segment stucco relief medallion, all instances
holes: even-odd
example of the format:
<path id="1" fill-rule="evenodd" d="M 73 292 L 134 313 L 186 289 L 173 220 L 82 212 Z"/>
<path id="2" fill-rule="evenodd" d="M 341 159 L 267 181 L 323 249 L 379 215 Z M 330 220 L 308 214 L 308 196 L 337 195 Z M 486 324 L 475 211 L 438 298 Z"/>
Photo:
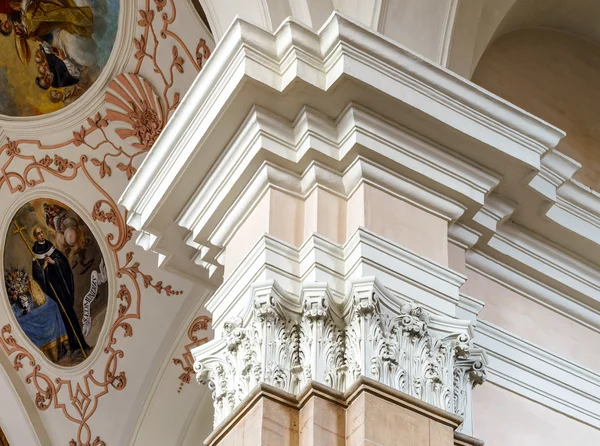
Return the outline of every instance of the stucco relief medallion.
<path id="1" fill-rule="evenodd" d="M 107 63 L 116 38 L 119 13 L 119 0 L 0 0 L 0 114 L 11 116 L 34 116 L 56 111 L 73 102 L 89 89 L 96 80 Z"/>
<path id="2" fill-rule="evenodd" d="M 73 366 L 82 362 L 89 356 L 97 342 L 105 318 L 108 299 L 107 273 L 101 250 L 90 229 L 77 213 L 64 203 L 51 198 L 36 198 L 24 204 L 14 215 L 6 234 L 4 257 L 4 278 L 7 298 L 16 320 L 27 337 L 50 361 L 62 366 Z"/>

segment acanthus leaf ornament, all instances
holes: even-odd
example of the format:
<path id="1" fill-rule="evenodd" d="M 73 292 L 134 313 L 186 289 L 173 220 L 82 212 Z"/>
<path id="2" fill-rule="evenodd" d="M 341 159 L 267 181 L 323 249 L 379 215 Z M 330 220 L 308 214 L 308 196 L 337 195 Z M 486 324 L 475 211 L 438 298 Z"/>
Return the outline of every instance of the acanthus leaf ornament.
<path id="1" fill-rule="evenodd" d="M 471 388 L 485 379 L 485 354 L 473 346 L 470 327 L 466 322 L 433 315 L 415 303 L 404 303 L 394 313 L 386 303 L 390 300 L 371 277 L 355 285 L 344 299 L 334 299 L 327 285 L 322 283 L 304 284 L 298 298 L 285 292 L 273 281 L 253 285 L 253 307 L 249 314 L 234 317 L 223 324 L 220 337 L 193 351 L 198 381 L 212 389 L 215 406 L 215 427 L 260 383 L 266 383 L 296 395 L 311 381 L 321 382 L 339 391 L 345 391 L 361 376 L 366 376 L 445 410 L 460 415 L 470 424 Z"/>

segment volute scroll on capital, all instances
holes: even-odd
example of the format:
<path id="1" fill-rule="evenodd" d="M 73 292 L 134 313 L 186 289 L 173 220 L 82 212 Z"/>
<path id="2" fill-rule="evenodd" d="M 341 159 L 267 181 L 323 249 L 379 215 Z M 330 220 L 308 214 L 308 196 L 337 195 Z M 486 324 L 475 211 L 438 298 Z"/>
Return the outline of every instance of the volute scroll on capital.
<path id="1" fill-rule="evenodd" d="M 415 303 L 404 302 L 396 315 L 389 308 L 390 298 L 373 277 L 355 280 L 343 300 L 334 299 L 326 283 L 303 284 L 299 298 L 287 293 L 273 280 L 252 285 L 253 305 L 248 307 L 247 314 L 234 316 L 222 324 L 222 337 L 193 350 L 198 382 L 209 386 L 213 394 L 216 427 L 259 383 L 266 383 L 297 396 L 312 380 L 344 393 L 361 376 L 371 378 L 447 411 L 460 415 L 470 423 L 471 392 L 474 385 L 482 383 L 485 378 L 486 355 L 473 345 L 472 328 L 468 322 L 435 315 Z"/>

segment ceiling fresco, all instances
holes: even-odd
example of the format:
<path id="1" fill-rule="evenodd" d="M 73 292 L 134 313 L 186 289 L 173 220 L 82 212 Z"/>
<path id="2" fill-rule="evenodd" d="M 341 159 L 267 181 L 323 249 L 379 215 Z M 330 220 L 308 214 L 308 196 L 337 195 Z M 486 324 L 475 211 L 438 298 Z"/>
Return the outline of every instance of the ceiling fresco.
<path id="1" fill-rule="evenodd" d="M 94 83 L 107 63 L 116 37 L 119 13 L 119 0 L 0 0 L 0 114 L 16 117 L 41 115 L 58 110 L 80 98 Z"/>
<path id="2" fill-rule="evenodd" d="M 58 365 L 69 366 L 78 364 L 88 357 L 97 341 L 105 316 L 108 298 L 106 269 L 98 243 L 81 217 L 62 202 L 45 198 L 30 200 L 15 213 L 6 236 L 4 253 L 5 285 L 10 306 L 22 330 L 35 346 L 41 350 L 47 358 Z"/>
<path id="3" fill-rule="evenodd" d="M 14 387 L 15 401 L 21 399 L 24 422 L 15 425 L 13 414 L 0 411 L 0 423 L 9 439 L 23 439 L 24 430 L 41 440 L 36 444 L 64 446 L 109 446 L 131 444 L 141 431 L 139 444 L 182 444 L 175 439 L 144 441 L 145 435 L 157 429 L 166 436 L 178 435 L 178 429 L 162 429 L 162 416 L 138 427 L 137 419 L 145 419 L 147 401 L 156 401 L 183 424 L 205 393 L 201 386 L 185 385 L 194 381 L 190 348 L 208 340 L 210 323 L 201 306 L 208 290 L 160 268 L 156 256 L 136 244 L 138 234 L 127 223 L 128 214 L 117 202 L 188 89 L 208 60 L 215 43 L 191 0 L 35 0 L 44 11 L 72 11 L 51 23 L 31 25 L 23 11 L 33 15 L 29 2 L 0 1 L 0 15 L 5 31 L 0 39 L 0 205 L 0 305 L 0 366 Z M 67 107 L 81 95 L 83 76 L 73 85 L 43 89 L 36 80 L 44 71 L 35 56 L 41 45 L 55 46 L 55 40 L 85 42 L 95 49 L 95 64 L 85 73 L 95 72 L 95 82 L 76 106 Z M 44 37 L 18 39 L 15 29 L 25 23 Z M 91 39 L 77 34 L 90 11 L 93 22 Z M 158 376 L 167 397 L 154 399 L 151 389 Z M 53 103 L 49 95 L 68 94 L 68 98 Z M 39 116 L 62 108 L 67 108 L 52 116 Z M 11 119 L 6 117 L 30 116 L 34 119 Z M 164 339 L 179 339 L 172 346 Z"/>

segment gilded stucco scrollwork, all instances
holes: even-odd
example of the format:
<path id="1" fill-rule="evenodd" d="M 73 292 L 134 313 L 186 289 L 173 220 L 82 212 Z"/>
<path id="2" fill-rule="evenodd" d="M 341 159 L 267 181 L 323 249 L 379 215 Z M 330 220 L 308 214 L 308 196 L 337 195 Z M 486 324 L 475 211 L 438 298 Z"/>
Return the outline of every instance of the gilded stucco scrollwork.
<path id="1" fill-rule="evenodd" d="M 135 249 L 130 249 L 133 228 L 126 224 L 127 213 L 117 205 L 113 190 L 106 181 L 113 181 L 116 172 L 121 172 L 123 182 L 130 180 L 139 164 L 158 137 L 171 113 L 176 109 L 187 85 L 178 81 L 178 75 L 189 69 L 199 72 L 211 53 L 204 39 L 199 39 L 197 47 L 190 50 L 174 29 L 177 21 L 176 1 L 172 0 L 145 0 L 136 25 L 142 30 L 133 45 L 134 72 L 117 75 L 108 85 L 105 95 L 105 108 L 86 119 L 63 141 L 48 143 L 39 139 L 7 138 L 0 148 L 0 187 L 13 194 L 29 191 L 50 180 L 67 185 L 84 183 L 101 196 L 88 206 L 89 214 L 106 233 L 104 241 L 111 254 L 117 281 L 116 297 L 118 306 L 102 347 L 102 355 L 83 376 L 66 378 L 56 376 L 25 347 L 9 323 L 0 329 L 0 347 L 12 360 L 14 368 L 22 374 L 26 384 L 34 390 L 36 407 L 42 411 L 57 410 L 75 426 L 74 438 L 69 444 L 80 446 L 105 446 L 102 435 L 93 434 L 90 419 L 99 412 L 102 397 L 111 391 L 121 391 L 127 387 L 127 374 L 119 362 L 127 352 L 118 346 L 121 338 L 134 336 L 133 322 L 141 318 L 142 295 L 145 288 L 166 296 L 177 296 L 180 291 L 147 273 L 135 258 Z M 157 52 L 164 46 L 169 46 L 173 58 L 164 65 Z M 154 76 L 146 80 L 139 73 L 148 63 Z"/>
<path id="2" fill-rule="evenodd" d="M 178 389 L 179 394 L 182 390 L 184 385 L 191 383 L 191 377 L 194 372 L 193 369 L 193 357 L 191 353 L 191 349 L 199 346 L 208 341 L 208 336 L 197 337 L 196 333 L 201 332 L 207 332 L 209 329 L 209 325 L 211 322 L 211 318 L 205 315 L 203 315 L 195 318 L 189 326 L 187 332 L 187 337 L 190 342 L 184 346 L 185 351 L 181 354 L 181 358 L 172 358 L 173 364 L 180 367 L 183 370 L 179 377 L 180 383 Z"/>

